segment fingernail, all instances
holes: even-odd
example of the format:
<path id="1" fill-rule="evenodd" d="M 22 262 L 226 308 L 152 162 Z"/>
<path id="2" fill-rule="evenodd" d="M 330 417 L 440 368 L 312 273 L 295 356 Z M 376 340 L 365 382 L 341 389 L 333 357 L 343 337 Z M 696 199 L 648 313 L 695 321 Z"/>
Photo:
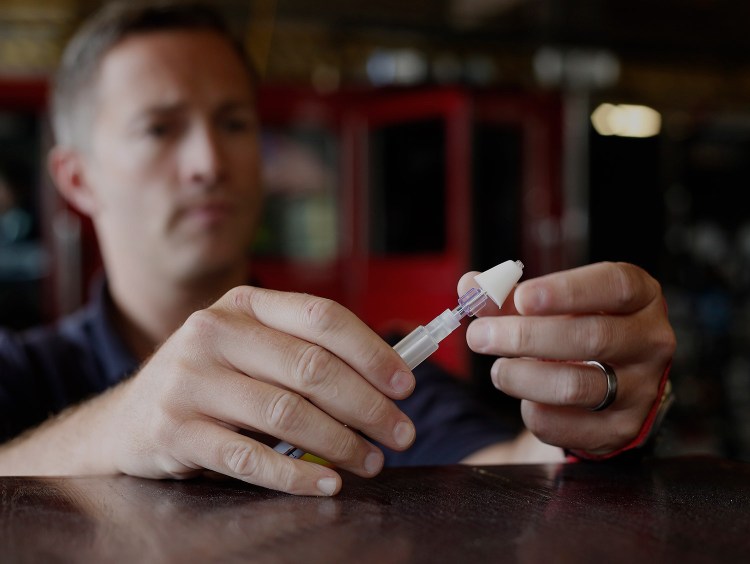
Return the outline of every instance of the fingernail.
<path id="1" fill-rule="evenodd" d="M 390 384 L 393 390 L 400 395 L 410 391 L 414 387 L 415 383 L 413 376 L 409 373 L 402 371 L 397 371 L 391 379 Z"/>
<path id="2" fill-rule="evenodd" d="M 327 477 L 317 480 L 317 486 L 320 492 L 328 496 L 332 496 L 336 492 L 337 484 L 337 480 L 332 477 Z"/>
<path id="3" fill-rule="evenodd" d="M 548 293 L 544 286 L 539 284 L 527 284 L 517 292 L 515 299 L 519 311 L 526 314 L 532 314 L 539 311 L 543 311 L 548 300 Z"/>
<path id="4" fill-rule="evenodd" d="M 366 456 L 364 463 L 364 467 L 367 473 L 373 475 L 378 473 L 382 467 L 384 461 L 381 452 L 371 452 Z"/>
<path id="5" fill-rule="evenodd" d="M 476 352 L 482 352 L 487 346 L 490 340 L 489 329 L 481 319 L 477 319 L 470 324 L 467 331 L 467 342 L 472 350 Z"/>
<path id="6" fill-rule="evenodd" d="M 394 428 L 394 438 L 397 444 L 401 447 L 407 447 L 413 442 L 416 432 L 412 422 L 400 421 Z"/>

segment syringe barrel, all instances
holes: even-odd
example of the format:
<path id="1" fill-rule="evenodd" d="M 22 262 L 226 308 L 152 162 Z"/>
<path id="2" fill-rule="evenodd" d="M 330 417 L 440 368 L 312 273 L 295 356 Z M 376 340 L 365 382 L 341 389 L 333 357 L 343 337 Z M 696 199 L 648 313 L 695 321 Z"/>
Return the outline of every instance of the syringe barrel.
<path id="1" fill-rule="evenodd" d="M 426 327 L 426 329 L 435 342 L 440 342 L 460 325 L 460 318 L 455 315 L 451 310 L 447 309 L 430 322 Z"/>
<path id="2" fill-rule="evenodd" d="M 438 349 L 438 343 L 430 334 L 424 326 L 419 326 L 405 337 L 393 347 L 406 363 L 411 371 L 435 351 Z"/>

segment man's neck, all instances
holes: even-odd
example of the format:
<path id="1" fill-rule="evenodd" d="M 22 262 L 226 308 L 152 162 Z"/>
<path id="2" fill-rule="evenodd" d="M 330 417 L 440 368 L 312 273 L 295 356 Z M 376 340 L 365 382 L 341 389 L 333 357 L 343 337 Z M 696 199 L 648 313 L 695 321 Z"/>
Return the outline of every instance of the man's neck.
<path id="1" fill-rule="evenodd" d="M 154 284 L 149 281 L 139 286 L 138 281 L 130 280 L 125 281 L 109 280 L 110 290 L 115 307 L 115 322 L 122 336 L 130 349 L 140 361 L 145 360 L 193 313 L 210 305 L 233 287 L 246 283 L 247 279 L 245 267 L 239 267 L 233 270 L 178 284 Z"/>

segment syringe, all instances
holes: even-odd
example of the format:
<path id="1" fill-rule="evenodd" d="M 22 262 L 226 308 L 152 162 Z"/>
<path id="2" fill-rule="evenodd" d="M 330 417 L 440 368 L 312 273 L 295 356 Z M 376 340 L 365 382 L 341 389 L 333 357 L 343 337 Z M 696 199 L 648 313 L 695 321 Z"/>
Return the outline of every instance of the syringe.
<path id="1" fill-rule="evenodd" d="M 461 319 L 467 316 L 473 316 L 485 306 L 488 296 L 500 307 L 523 273 L 524 264 L 520 261 L 508 260 L 474 277 L 479 287 L 472 288 L 460 297 L 457 305 L 453 310 L 447 309 L 425 326 L 420 325 L 393 347 L 412 370 L 438 349 L 440 341 L 459 327 Z M 295 459 L 300 458 L 305 454 L 304 450 L 283 441 L 276 445 L 274 450 Z"/>

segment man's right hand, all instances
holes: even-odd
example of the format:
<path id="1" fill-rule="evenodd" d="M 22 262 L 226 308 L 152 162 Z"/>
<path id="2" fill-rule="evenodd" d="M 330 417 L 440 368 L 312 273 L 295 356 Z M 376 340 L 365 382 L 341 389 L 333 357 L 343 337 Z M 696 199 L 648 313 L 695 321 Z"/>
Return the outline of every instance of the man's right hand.
<path id="1" fill-rule="evenodd" d="M 339 491 L 342 480 L 333 468 L 285 456 L 242 432 L 266 434 L 313 453 L 337 467 L 368 478 L 381 472 L 384 454 L 357 431 L 395 450 L 407 449 L 415 438 L 414 426 L 391 400 L 405 398 L 414 390 L 414 377 L 396 352 L 351 312 L 332 301 L 307 295 L 238 286 L 209 307 L 193 314 L 155 353 L 133 378 L 0 450 L 0 470 L 36 468 L 24 473 L 65 474 L 120 472 L 136 476 L 156 478 L 183 478 L 210 470 L 265 487 L 301 495 L 333 495 Z"/>

